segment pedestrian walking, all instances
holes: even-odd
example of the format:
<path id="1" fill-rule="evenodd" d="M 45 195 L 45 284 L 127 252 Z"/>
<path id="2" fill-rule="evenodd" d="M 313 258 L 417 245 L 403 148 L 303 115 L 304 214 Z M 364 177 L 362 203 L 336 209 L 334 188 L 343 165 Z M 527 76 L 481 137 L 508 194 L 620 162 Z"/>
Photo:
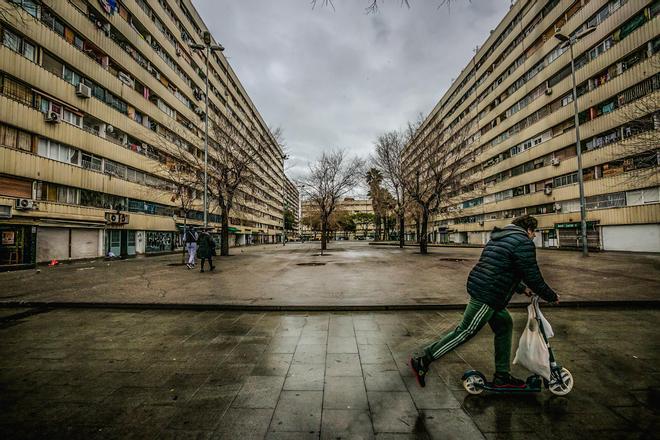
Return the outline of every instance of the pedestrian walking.
<path id="1" fill-rule="evenodd" d="M 188 226 L 185 232 L 184 238 L 186 247 L 188 254 L 188 261 L 186 265 L 188 269 L 192 269 L 195 267 L 197 250 L 197 243 L 198 235 L 192 226 Z"/>
<path id="2" fill-rule="evenodd" d="M 203 229 L 198 236 L 197 243 L 197 254 L 201 261 L 200 268 L 200 272 L 203 273 L 204 271 L 204 264 L 206 260 L 208 260 L 209 266 L 209 270 L 212 271 L 214 270 L 214 264 L 213 266 L 212 256 L 215 255 L 215 243 L 213 239 L 207 229 Z"/>
<path id="3" fill-rule="evenodd" d="M 536 249 L 533 240 L 538 221 L 530 215 L 524 215 L 513 220 L 512 224 L 506 226 L 502 229 L 495 227 L 488 242 L 485 247 L 478 262 L 469 274 L 467 288 L 470 298 L 461 321 L 455 329 L 424 348 L 422 357 L 411 357 L 410 364 L 419 385 L 424 387 L 427 373 L 431 364 L 470 339 L 488 322 L 494 333 L 495 357 L 495 373 L 492 386 L 505 388 L 524 387 L 525 382 L 510 375 L 510 363 L 512 339 L 512 319 L 506 308 L 514 292 L 531 296 L 533 291 L 548 302 L 557 303 L 559 297 L 545 282 L 536 261 Z"/>

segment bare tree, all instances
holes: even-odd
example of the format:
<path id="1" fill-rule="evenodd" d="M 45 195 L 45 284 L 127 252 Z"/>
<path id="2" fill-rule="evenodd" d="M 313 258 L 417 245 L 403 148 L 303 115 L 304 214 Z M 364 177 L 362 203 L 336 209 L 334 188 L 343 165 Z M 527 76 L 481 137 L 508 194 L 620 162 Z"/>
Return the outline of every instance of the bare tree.
<path id="1" fill-rule="evenodd" d="M 28 25 L 28 19 L 26 19 L 26 14 L 21 10 L 22 8 L 20 4 L 12 1 L 5 1 L 0 4 L 0 21 L 16 24 L 24 25 Z M 36 8 L 36 5 L 32 5 L 28 6 L 25 7 Z M 32 11 L 32 12 L 36 18 L 36 9 Z M 28 15 L 29 20 L 34 18 Z"/>
<path id="2" fill-rule="evenodd" d="M 398 131 L 390 131 L 383 134 L 378 137 L 375 145 L 375 156 L 373 160 L 377 168 L 380 169 L 383 176 L 383 181 L 387 189 L 393 196 L 395 204 L 394 210 L 398 220 L 399 240 L 399 247 L 403 249 L 405 241 L 404 233 L 405 227 L 405 193 L 403 183 L 403 173 L 402 163 L 404 147 L 403 134 Z"/>
<path id="3" fill-rule="evenodd" d="M 255 172 L 255 165 L 257 157 L 257 149 L 228 121 L 223 116 L 218 123 L 213 123 L 214 141 L 210 150 L 208 165 L 208 191 L 221 210 L 221 251 L 220 255 L 225 256 L 229 255 L 229 218 L 238 200 L 248 203 L 250 198 L 249 194 L 259 179 Z"/>
<path id="4" fill-rule="evenodd" d="M 621 151 L 626 155 L 623 165 L 623 170 L 628 171 L 640 170 L 629 175 L 632 180 L 646 179 L 648 174 L 640 171 L 653 167 L 657 168 L 660 155 L 660 93 L 656 92 L 638 98 L 624 105 L 619 111 L 620 119 L 623 123 L 622 135 L 623 139 Z M 660 55 L 655 55 L 649 62 L 650 66 L 656 71 L 660 71 Z M 646 80 L 650 83 L 654 81 L 653 77 Z"/>
<path id="5" fill-rule="evenodd" d="M 301 188 L 305 199 L 317 208 L 320 216 L 321 226 L 321 253 L 327 249 L 327 232 L 331 216 L 337 207 L 339 200 L 357 185 L 363 175 L 364 161 L 356 157 L 349 160 L 343 150 L 335 150 L 331 152 L 324 152 L 319 160 L 309 166 L 309 174 L 300 181 L 305 185 Z"/>
<path id="6" fill-rule="evenodd" d="M 422 133 L 417 133 L 420 140 L 409 145 L 415 150 L 414 157 L 410 158 L 411 162 L 407 166 L 408 172 L 404 180 L 404 186 L 408 196 L 418 205 L 421 215 L 419 236 L 420 254 L 428 254 L 428 224 L 430 216 L 447 212 L 453 197 L 460 185 L 460 175 L 461 167 L 471 160 L 471 156 L 460 151 L 466 144 L 466 135 L 468 126 L 459 130 L 446 140 L 435 138 L 440 129 L 432 129 L 422 137 Z M 419 132 L 419 130 L 413 130 L 413 126 L 409 125 L 409 131 Z"/>
<path id="7" fill-rule="evenodd" d="M 171 195 L 171 202 L 176 203 L 184 220 L 184 235 L 187 228 L 187 219 L 195 204 L 200 203 L 198 195 L 198 190 L 202 182 L 200 180 L 200 171 L 203 171 L 203 166 L 195 155 L 183 146 L 183 145 L 179 145 L 173 153 L 169 153 L 164 163 L 161 162 L 158 168 L 159 174 L 164 177 L 165 182 L 157 188 L 165 194 Z M 182 263 L 185 262 L 185 255 L 186 249 L 184 244 L 182 252 Z"/>
<path id="8" fill-rule="evenodd" d="M 371 14 L 379 12 L 381 3 L 384 3 L 384 0 L 368 0 L 365 2 L 366 6 L 365 9 L 366 13 Z M 319 5 L 327 7 L 332 7 L 333 11 L 335 9 L 334 0 L 311 0 L 312 9 Z M 452 0 L 439 0 L 439 8 L 445 6 L 448 8 L 450 8 Z M 400 0 L 401 7 L 405 7 L 410 8 L 410 0 Z"/>

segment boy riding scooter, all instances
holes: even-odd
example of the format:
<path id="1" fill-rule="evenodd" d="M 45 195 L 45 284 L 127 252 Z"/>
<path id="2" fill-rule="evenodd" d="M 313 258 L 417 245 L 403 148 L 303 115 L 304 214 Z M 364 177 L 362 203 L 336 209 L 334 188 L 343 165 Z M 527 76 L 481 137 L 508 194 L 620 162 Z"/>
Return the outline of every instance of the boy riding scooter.
<path id="1" fill-rule="evenodd" d="M 425 387 L 425 379 L 431 363 L 470 339 L 488 322 L 495 335 L 495 373 L 492 386 L 496 388 L 508 388 L 525 387 L 525 381 L 510 376 L 510 366 L 512 335 L 512 319 L 506 308 L 514 292 L 531 296 L 532 291 L 548 302 L 557 303 L 559 296 L 545 283 L 536 261 L 536 249 L 533 240 L 538 222 L 533 216 L 526 215 L 513 219 L 513 223 L 503 228 L 494 228 L 490 240 L 485 247 L 478 262 L 469 274 L 467 288 L 470 299 L 463 315 L 463 319 L 455 329 L 424 348 L 424 354 L 420 357 L 411 357 L 410 365 L 420 386 Z"/>

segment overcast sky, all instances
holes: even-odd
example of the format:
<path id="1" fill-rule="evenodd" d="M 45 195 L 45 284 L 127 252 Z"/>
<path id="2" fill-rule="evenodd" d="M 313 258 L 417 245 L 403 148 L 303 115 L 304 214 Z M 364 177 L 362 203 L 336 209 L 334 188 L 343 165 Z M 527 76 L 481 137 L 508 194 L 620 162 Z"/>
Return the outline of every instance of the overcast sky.
<path id="1" fill-rule="evenodd" d="M 282 126 L 290 158 L 287 162 L 287 175 L 295 178 L 306 171 L 308 163 L 314 161 L 324 149 L 343 148 L 364 157 L 370 155 L 375 138 L 384 131 L 399 128 L 420 113 L 428 114 L 473 55 L 474 47 L 482 44 L 509 9 L 510 0 L 453 0 L 450 12 L 446 7 L 438 9 L 441 0 L 411 0 L 411 8 L 400 7 L 400 0 L 383 0 L 378 14 L 365 14 L 366 0 L 334 0 L 335 9 L 328 7 L 312 8 L 309 0 L 192 0 L 217 41 L 225 46 L 225 54 L 264 120 L 272 127 Z"/>

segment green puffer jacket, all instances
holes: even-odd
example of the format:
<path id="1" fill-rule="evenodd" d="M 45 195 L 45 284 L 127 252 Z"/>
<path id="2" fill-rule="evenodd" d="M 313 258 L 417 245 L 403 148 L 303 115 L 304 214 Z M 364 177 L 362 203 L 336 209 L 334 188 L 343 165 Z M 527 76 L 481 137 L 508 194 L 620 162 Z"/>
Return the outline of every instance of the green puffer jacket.
<path id="1" fill-rule="evenodd" d="M 467 285 L 467 290 L 471 297 L 488 305 L 497 310 L 505 309 L 514 292 L 522 293 L 527 286 L 546 301 L 553 302 L 557 300 L 556 294 L 545 282 L 536 261 L 536 247 L 523 228 L 513 225 L 509 225 L 502 229 L 496 227 L 491 234 L 491 238 L 483 250 L 479 261 L 469 274 Z"/>

